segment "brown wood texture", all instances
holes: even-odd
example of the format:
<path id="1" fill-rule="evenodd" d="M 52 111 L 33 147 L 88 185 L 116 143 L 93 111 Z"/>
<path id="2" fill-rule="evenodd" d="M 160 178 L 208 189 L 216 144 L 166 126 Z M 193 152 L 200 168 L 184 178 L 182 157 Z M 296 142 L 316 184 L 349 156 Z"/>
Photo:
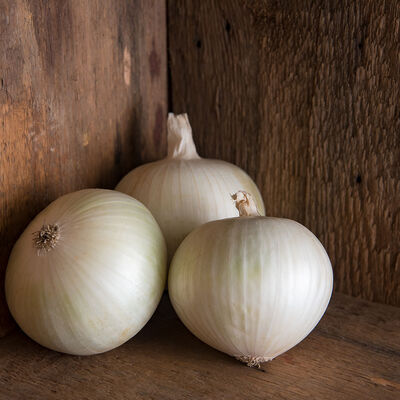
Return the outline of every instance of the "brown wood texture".
<path id="1" fill-rule="evenodd" d="M 65 355 L 48 350 L 36 344 L 19 331 L 0 340 L 0 399 L 122 399 L 256 399 L 339 399 L 344 400 L 364 399 L 397 399 L 400 392 L 400 336 L 400 308 L 368 302 L 336 293 L 327 312 L 315 330 L 303 342 L 271 362 L 264 364 L 260 370 L 249 368 L 234 359 L 207 346 L 190 334 L 179 321 L 166 296 L 151 321 L 138 335 L 119 348 L 102 355 L 83 357 Z"/>
<path id="2" fill-rule="evenodd" d="M 11 326 L 3 294 L 5 266 L 11 246 L 31 218 L 51 201 L 65 193 L 87 187 L 112 188 L 125 173 L 139 163 L 163 157 L 165 149 L 165 123 L 167 108 L 166 25 L 166 2 L 158 0 L 71 1 L 49 0 L 0 0 L 0 285 L 0 336 Z"/>
<path id="3" fill-rule="evenodd" d="M 334 268 L 336 289 L 355 296 L 400 306 L 400 2 L 375 0 L 300 1 L 252 0 L 169 0 L 168 5 L 168 20 L 171 105 L 174 112 L 188 112 L 193 128 L 194 138 L 201 156 L 227 160 L 243 168 L 255 179 L 263 194 L 267 214 L 295 219 L 313 231 L 326 247 Z"/>

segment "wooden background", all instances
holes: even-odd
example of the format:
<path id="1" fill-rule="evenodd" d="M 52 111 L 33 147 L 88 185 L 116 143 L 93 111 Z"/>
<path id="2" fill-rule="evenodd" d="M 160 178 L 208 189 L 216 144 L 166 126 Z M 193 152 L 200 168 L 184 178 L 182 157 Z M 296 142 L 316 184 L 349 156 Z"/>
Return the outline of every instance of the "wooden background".
<path id="1" fill-rule="evenodd" d="M 4 273 L 11 246 L 31 218 L 51 201 L 65 193 L 87 187 L 112 188 L 125 173 L 139 163 L 163 157 L 165 149 L 165 125 L 167 96 L 166 37 L 166 2 L 157 0 L 69 1 L 0 0 L 0 267 L 0 337 L 12 326 L 4 298 Z"/>
<path id="2" fill-rule="evenodd" d="M 326 247 L 334 265 L 336 290 L 388 304 L 400 305 L 399 273 L 400 269 L 400 137 L 400 3 L 395 1 L 352 1 L 192 0 L 168 0 L 170 109 L 176 112 L 188 111 L 200 155 L 207 157 L 220 158 L 236 163 L 250 173 L 262 190 L 268 214 L 296 219 L 316 233 Z M 161 158 L 165 151 L 165 119 L 167 108 L 166 0 L 67 1 L 0 0 L 0 337 L 12 326 L 4 299 L 3 286 L 4 272 L 11 246 L 33 216 L 59 195 L 85 187 L 112 187 L 132 167 L 146 161 Z"/>
<path id="3" fill-rule="evenodd" d="M 177 112 L 188 112 L 200 156 L 219 158 L 241 165 L 255 180 L 263 193 L 267 214 L 292 218 L 304 224 L 318 236 L 328 251 L 334 268 L 336 290 L 376 301 L 400 306 L 400 166 L 400 2 L 375 0 L 300 1 L 242 0 L 170 0 L 168 7 L 169 61 L 171 82 L 170 108 Z"/>

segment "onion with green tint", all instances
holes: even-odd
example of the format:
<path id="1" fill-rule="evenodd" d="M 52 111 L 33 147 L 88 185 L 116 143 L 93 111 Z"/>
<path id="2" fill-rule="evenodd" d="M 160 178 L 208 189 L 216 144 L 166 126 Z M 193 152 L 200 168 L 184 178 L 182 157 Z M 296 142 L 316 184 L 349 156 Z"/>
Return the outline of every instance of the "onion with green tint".
<path id="1" fill-rule="evenodd" d="M 182 321 L 191 332 L 205 343 L 240 360 L 250 366 L 258 366 L 263 362 L 271 360 L 297 344 L 309 334 L 325 312 L 332 293 L 333 276 L 330 261 L 324 248 L 315 236 L 301 224 L 288 219 L 264 217 L 260 216 L 250 195 L 242 191 L 233 196 L 241 216 L 207 223 L 188 235 L 178 249 L 172 261 L 169 274 L 169 295 L 174 308 Z"/>
<path id="2" fill-rule="evenodd" d="M 99 353 L 115 348 L 135 335 L 147 322 L 157 307 L 164 288 L 166 275 L 166 246 L 161 230 L 146 206 L 129 196 L 115 191 L 95 189 L 88 189 L 65 195 L 53 202 L 36 217 L 25 230 L 13 248 L 6 272 L 6 299 L 12 315 L 25 333 L 40 344 L 54 350 L 77 355 L 85 355 Z"/>

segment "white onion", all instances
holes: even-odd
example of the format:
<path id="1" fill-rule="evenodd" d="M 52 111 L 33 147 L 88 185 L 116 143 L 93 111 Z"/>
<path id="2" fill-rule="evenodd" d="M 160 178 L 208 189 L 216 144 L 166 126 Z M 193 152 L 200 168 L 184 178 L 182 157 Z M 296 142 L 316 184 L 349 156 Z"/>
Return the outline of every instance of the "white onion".
<path id="1" fill-rule="evenodd" d="M 252 194 L 261 213 L 265 214 L 262 198 L 255 184 L 243 170 L 232 164 L 219 160 L 204 159 L 199 157 L 193 142 L 191 128 L 186 114 L 178 115 L 169 114 L 168 121 L 168 155 L 166 159 L 143 165 L 135 169 L 125 176 L 117 186 L 116 190 L 129 194 L 147 206 L 159 224 L 166 239 L 169 258 L 171 258 L 184 237 L 195 228 L 209 221 L 235 216 L 237 212 L 231 200 L 227 195 L 243 189 Z"/>
<path id="2" fill-rule="evenodd" d="M 316 325 L 326 310 L 332 291 L 333 278 L 331 264 L 324 248 L 315 236 L 301 224 L 288 219 L 256 216 L 255 208 L 248 194 L 241 192 L 236 195 L 237 206 L 242 216 L 208 223 L 189 234 L 179 247 L 172 261 L 169 276 L 169 293 L 173 306 L 181 320 L 192 333 L 207 344 L 252 366 L 272 359 L 286 351 L 304 339 Z"/>
<path id="3" fill-rule="evenodd" d="M 166 273 L 166 245 L 159 226 L 144 205 L 129 196 L 115 191 L 94 189 L 88 189 L 66 195 L 53 202 L 36 217 L 25 230 L 13 248 L 6 273 L 6 297 L 11 312 L 17 323 L 27 335 L 44 346 L 62 352 L 79 355 L 95 354 L 115 348 L 135 335 L 150 318 L 158 304 L 164 288 Z"/>

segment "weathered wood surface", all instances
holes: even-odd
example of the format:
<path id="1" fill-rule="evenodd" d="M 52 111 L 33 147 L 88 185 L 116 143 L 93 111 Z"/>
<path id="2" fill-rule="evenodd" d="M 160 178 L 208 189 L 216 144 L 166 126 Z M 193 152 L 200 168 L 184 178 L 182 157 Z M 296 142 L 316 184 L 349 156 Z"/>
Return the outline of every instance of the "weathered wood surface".
<path id="1" fill-rule="evenodd" d="M 297 346 L 271 362 L 263 365 L 261 370 L 248 368 L 234 359 L 212 349 L 195 338 L 179 321 L 166 297 L 151 321 L 138 335 L 119 348 L 99 356 L 81 357 L 63 355 L 41 347 L 18 331 L 0 340 L 0 399 L 113 399 L 230 399 L 339 399 L 344 400 L 364 399 L 397 399 L 400 392 L 400 336 L 400 308 L 372 303 L 337 293 L 319 325 L 306 339 Z"/>
<path id="2" fill-rule="evenodd" d="M 65 193 L 85 187 L 99 187 L 112 188 L 125 173 L 139 163 L 163 157 L 165 149 L 165 120 L 167 111 L 166 12 L 165 2 L 156 0 L 72 1 L 44 0 L 0 0 L 0 336 L 11 326 L 3 294 L 4 271 L 11 246 L 31 218 L 51 201 Z"/>
<path id="3" fill-rule="evenodd" d="M 292 218 L 304 224 L 318 236 L 327 249 L 334 266 L 336 290 L 380 302 L 400 305 L 400 2 L 378 0 L 290 1 L 256 0 L 170 0 L 168 8 L 168 22 L 172 109 L 176 112 L 188 112 L 200 155 L 234 162 L 249 172 L 261 189 L 268 214 Z"/>

